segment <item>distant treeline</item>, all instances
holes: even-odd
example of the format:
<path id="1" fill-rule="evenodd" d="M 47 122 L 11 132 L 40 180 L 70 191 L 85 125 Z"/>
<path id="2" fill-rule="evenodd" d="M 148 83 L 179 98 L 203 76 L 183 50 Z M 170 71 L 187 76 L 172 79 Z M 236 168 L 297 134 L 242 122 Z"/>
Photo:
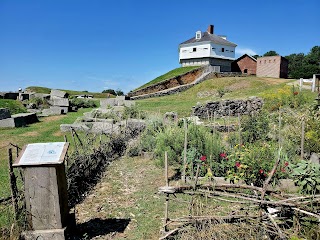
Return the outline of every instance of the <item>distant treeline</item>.
<path id="1" fill-rule="evenodd" d="M 294 53 L 284 57 L 289 61 L 288 72 L 288 77 L 296 79 L 301 78 L 312 78 L 313 74 L 320 73 L 320 46 L 314 46 L 310 51 L 308 54 L 300 53 Z M 263 56 L 274 56 L 279 55 L 276 51 L 272 50 L 262 55 Z M 259 55 L 254 55 L 255 58 L 260 57 Z"/>

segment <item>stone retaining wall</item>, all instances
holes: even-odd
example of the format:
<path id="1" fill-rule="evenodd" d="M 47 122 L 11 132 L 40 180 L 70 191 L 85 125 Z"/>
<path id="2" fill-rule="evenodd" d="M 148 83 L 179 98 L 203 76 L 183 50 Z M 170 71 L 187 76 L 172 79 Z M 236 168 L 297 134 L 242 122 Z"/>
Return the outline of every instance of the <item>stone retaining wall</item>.
<path id="1" fill-rule="evenodd" d="M 252 97 L 246 100 L 231 100 L 217 101 L 207 102 L 206 104 L 202 105 L 198 105 L 193 107 L 193 114 L 194 116 L 198 116 L 200 118 L 207 118 L 209 113 L 209 116 L 216 114 L 217 117 L 222 116 L 228 116 L 230 113 L 230 116 L 237 116 L 238 114 L 243 115 L 248 115 L 248 114 L 257 112 L 262 108 L 263 104 L 263 100 L 260 98 L 254 97 Z"/>

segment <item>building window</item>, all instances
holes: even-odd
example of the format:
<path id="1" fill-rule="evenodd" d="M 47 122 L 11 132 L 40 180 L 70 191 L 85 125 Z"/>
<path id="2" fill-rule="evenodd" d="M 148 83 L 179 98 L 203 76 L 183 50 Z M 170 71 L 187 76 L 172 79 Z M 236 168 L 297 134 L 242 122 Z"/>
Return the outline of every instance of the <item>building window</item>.
<path id="1" fill-rule="evenodd" d="M 230 52 L 234 52 L 232 49 Z"/>
<path id="2" fill-rule="evenodd" d="M 271 63 L 271 60 L 269 60 L 269 63 Z"/>
<path id="3" fill-rule="evenodd" d="M 266 63 L 266 60 L 264 60 L 264 63 Z"/>
<path id="4" fill-rule="evenodd" d="M 221 52 L 224 52 L 226 50 L 223 48 L 222 47 Z"/>
<path id="5" fill-rule="evenodd" d="M 274 64 L 276 61 L 276 59 L 274 59 Z"/>
<path id="6" fill-rule="evenodd" d="M 193 52 L 196 52 L 196 48 L 193 48 Z"/>
<path id="7" fill-rule="evenodd" d="M 260 63 L 261 65 L 261 61 L 260 59 Z"/>

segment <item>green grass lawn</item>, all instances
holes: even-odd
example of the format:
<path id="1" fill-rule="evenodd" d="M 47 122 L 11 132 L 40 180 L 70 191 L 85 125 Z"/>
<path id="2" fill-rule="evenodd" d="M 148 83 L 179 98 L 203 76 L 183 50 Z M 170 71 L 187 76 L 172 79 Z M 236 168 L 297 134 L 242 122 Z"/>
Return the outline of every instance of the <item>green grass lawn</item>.
<path id="1" fill-rule="evenodd" d="M 135 91 L 151 85 L 177 76 L 188 72 L 194 69 L 199 68 L 199 66 L 191 66 L 187 67 L 182 67 L 174 69 L 156 78 L 145 84 L 134 90 L 132 91 Z"/>
<path id="2" fill-rule="evenodd" d="M 272 92 L 294 81 L 291 80 L 253 77 L 225 77 L 223 78 L 214 78 L 203 82 L 183 92 L 173 95 L 140 100 L 137 100 L 137 104 L 141 110 L 143 110 L 152 113 L 160 112 L 162 115 L 166 112 L 174 111 L 178 113 L 179 116 L 190 116 L 193 107 L 198 103 L 204 103 L 207 101 L 219 101 L 225 99 L 242 99 L 247 98 L 250 96 L 260 96 L 267 92 Z M 221 99 L 216 92 L 222 89 L 226 92 Z"/>

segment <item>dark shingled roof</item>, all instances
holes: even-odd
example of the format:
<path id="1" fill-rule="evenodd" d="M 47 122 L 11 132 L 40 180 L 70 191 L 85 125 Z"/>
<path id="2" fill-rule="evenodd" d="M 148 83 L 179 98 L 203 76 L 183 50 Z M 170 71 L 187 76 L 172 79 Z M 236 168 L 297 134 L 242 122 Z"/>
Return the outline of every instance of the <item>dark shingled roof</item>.
<path id="1" fill-rule="evenodd" d="M 236 47 L 237 45 L 218 36 L 214 34 L 211 34 L 207 32 L 202 32 L 202 37 L 199 39 L 197 39 L 194 37 L 180 44 L 180 45 L 185 44 L 193 43 L 202 42 L 208 41 L 213 42 L 217 44 L 232 46 Z"/>

